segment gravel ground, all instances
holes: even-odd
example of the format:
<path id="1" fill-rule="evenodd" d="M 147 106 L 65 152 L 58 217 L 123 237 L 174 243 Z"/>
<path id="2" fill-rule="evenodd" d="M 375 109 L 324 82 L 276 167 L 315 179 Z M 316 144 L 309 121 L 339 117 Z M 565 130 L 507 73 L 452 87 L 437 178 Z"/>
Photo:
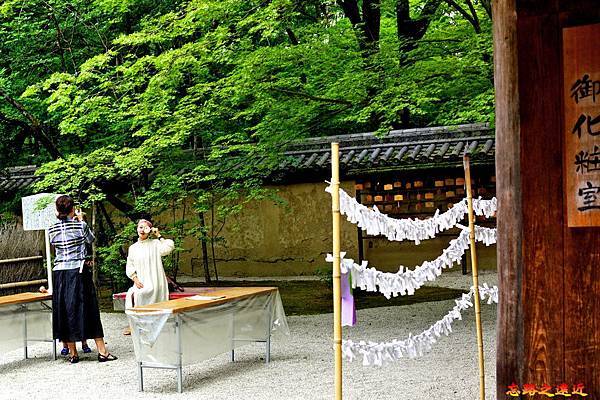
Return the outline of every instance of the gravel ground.
<path id="1" fill-rule="evenodd" d="M 49 344 L 33 344 L 30 354 L 34 359 L 22 361 L 22 350 L 0 355 L 0 399 L 108 399 L 112 400 L 137 398 L 144 399 L 172 398 L 187 399 L 331 399 L 333 395 L 333 371 L 331 339 L 332 314 L 288 317 L 291 334 L 289 339 L 274 338 L 271 363 L 265 366 L 263 357 L 264 345 L 250 345 L 236 351 L 237 361 L 229 364 L 227 354 L 184 368 L 184 394 L 176 393 L 175 372 L 163 370 L 145 370 L 145 393 L 137 393 L 137 373 L 131 340 L 119 334 L 127 322 L 124 314 L 102 314 L 109 350 L 120 357 L 118 361 L 101 364 L 95 361 L 96 353 L 84 356 L 79 364 L 71 365 L 64 360 L 50 361 Z M 478 398 L 478 369 L 474 317 L 473 310 L 468 310 L 461 321 L 455 321 L 453 334 L 440 340 L 430 353 L 420 358 L 400 362 L 381 367 L 363 367 L 360 360 L 352 363 L 344 362 L 344 399 L 448 399 L 452 398 L 473 399 Z M 439 301 L 399 307 L 389 307 L 359 310 L 357 327 L 344 329 L 344 336 L 353 339 L 387 340 L 406 337 L 409 332 L 417 334 L 445 315 L 454 305 L 454 301 Z M 482 305 L 487 395 L 488 399 L 495 399 L 495 330 L 496 306 Z M 461 276 L 460 271 L 448 271 L 436 285 L 461 288 L 469 286 L 468 277 Z M 485 272 L 480 278 L 481 283 L 495 284 L 495 272 Z"/>

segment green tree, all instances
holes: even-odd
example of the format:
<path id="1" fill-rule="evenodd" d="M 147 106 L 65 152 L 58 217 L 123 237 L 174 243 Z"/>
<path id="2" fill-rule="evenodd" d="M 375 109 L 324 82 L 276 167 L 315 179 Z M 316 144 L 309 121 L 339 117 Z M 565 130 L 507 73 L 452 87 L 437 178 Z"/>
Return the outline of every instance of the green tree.
<path id="1" fill-rule="evenodd" d="M 123 245 L 131 228 L 115 226 L 103 206 L 106 201 L 131 221 L 148 214 L 157 215 L 195 199 L 184 219 L 172 218 L 173 233 L 179 238 L 192 232 L 201 242 L 208 261 L 208 247 L 218 239 L 219 222 L 235 214 L 246 201 L 275 196 L 261 188 L 282 162 L 282 150 L 291 142 L 305 137 L 374 130 L 383 134 L 394 128 L 473 122 L 493 122 L 493 92 L 491 56 L 491 22 L 488 2 L 467 0 L 352 0 L 326 1 L 272 0 L 268 1 L 198 0 L 163 2 L 97 0 L 88 3 L 53 0 L 8 1 L 1 8 L 0 30 L 7 38 L 0 48 L 0 107 L 1 150 L 14 162 L 36 162 L 43 178 L 35 190 L 57 190 L 74 194 L 81 202 L 98 205 L 106 229 L 115 233 L 106 239 L 103 257 L 113 263 L 123 259 Z M 207 223 L 206 213 L 218 216 Z M 204 272 L 210 278 L 207 263 Z"/>

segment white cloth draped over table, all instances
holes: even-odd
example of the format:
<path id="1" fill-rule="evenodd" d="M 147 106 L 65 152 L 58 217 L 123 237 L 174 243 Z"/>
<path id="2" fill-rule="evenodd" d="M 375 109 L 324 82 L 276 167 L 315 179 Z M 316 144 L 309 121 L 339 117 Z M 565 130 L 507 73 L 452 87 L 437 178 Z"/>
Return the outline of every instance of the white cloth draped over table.
<path id="1" fill-rule="evenodd" d="M 134 285 L 128 290 L 125 302 L 125 308 L 128 309 L 134 306 L 150 304 L 169 300 L 169 295 L 168 284 L 162 262 L 161 257 L 170 254 L 174 248 L 174 243 L 172 239 L 151 239 L 141 240 L 130 246 L 127 260 L 126 271 L 126 275 L 131 279 L 135 273 L 143 286 L 143 288 L 138 288 Z"/>

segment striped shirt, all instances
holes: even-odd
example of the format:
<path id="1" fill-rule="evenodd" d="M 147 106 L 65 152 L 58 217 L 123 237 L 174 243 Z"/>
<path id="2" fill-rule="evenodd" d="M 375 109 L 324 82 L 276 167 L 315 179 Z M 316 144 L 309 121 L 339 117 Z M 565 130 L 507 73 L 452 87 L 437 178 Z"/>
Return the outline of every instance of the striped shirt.
<path id="1" fill-rule="evenodd" d="M 67 270 L 80 268 L 83 264 L 87 255 L 86 245 L 91 244 L 95 238 L 92 232 L 86 223 L 72 218 L 67 218 L 66 220 L 62 220 L 52 225 L 49 229 L 50 242 L 54 245 L 55 251 L 54 270 Z"/>

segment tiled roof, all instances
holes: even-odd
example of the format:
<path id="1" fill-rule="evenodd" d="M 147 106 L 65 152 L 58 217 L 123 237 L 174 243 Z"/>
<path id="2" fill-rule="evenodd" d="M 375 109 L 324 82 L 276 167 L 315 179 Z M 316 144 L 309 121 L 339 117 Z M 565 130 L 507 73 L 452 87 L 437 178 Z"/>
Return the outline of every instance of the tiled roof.
<path id="1" fill-rule="evenodd" d="M 436 168 L 462 165 L 462 157 L 465 152 L 469 153 L 474 164 L 495 165 L 495 144 L 494 131 L 486 123 L 465 125 L 399 130 L 393 131 L 380 138 L 373 133 L 353 134 L 307 139 L 293 145 L 284 153 L 289 156 L 282 167 L 287 170 L 317 170 L 330 168 L 330 142 L 340 142 L 340 167 L 351 172 L 370 170 L 375 171 Z"/>
<path id="2" fill-rule="evenodd" d="M 340 142 L 340 158 L 341 168 L 348 173 L 356 173 L 370 171 L 416 170 L 421 169 L 455 167 L 462 165 L 462 157 L 465 152 L 470 153 L 473 164 L 495 165 L 495 142 L 493 129 L 486 124 L 472 124 L 466 125 L 399 130 L 393 131 L 381 138 L 372 133 L 352 134 L 306 139 L 289 146 L 285 154 L 288 158 L 280 165 L 283 173 L 301 173 L 305 171 L 322 171 L 330 169 L 330 142 Z M 11 167 L 0 174 L 0 194 L 26 188 L 41 178 L 34 175 L 37 166 Z"/>
<path id="3" fill-rule="evenodd" d="M 18 167 L 12 167 L 0 172 L 0 193 L 7 192 L 13 192 L 17 190 L 23 189 L 28 187 L 40 179 L 39 177 L 34 175 L 37 168 L 36 166 L 22 166 Z"/>

